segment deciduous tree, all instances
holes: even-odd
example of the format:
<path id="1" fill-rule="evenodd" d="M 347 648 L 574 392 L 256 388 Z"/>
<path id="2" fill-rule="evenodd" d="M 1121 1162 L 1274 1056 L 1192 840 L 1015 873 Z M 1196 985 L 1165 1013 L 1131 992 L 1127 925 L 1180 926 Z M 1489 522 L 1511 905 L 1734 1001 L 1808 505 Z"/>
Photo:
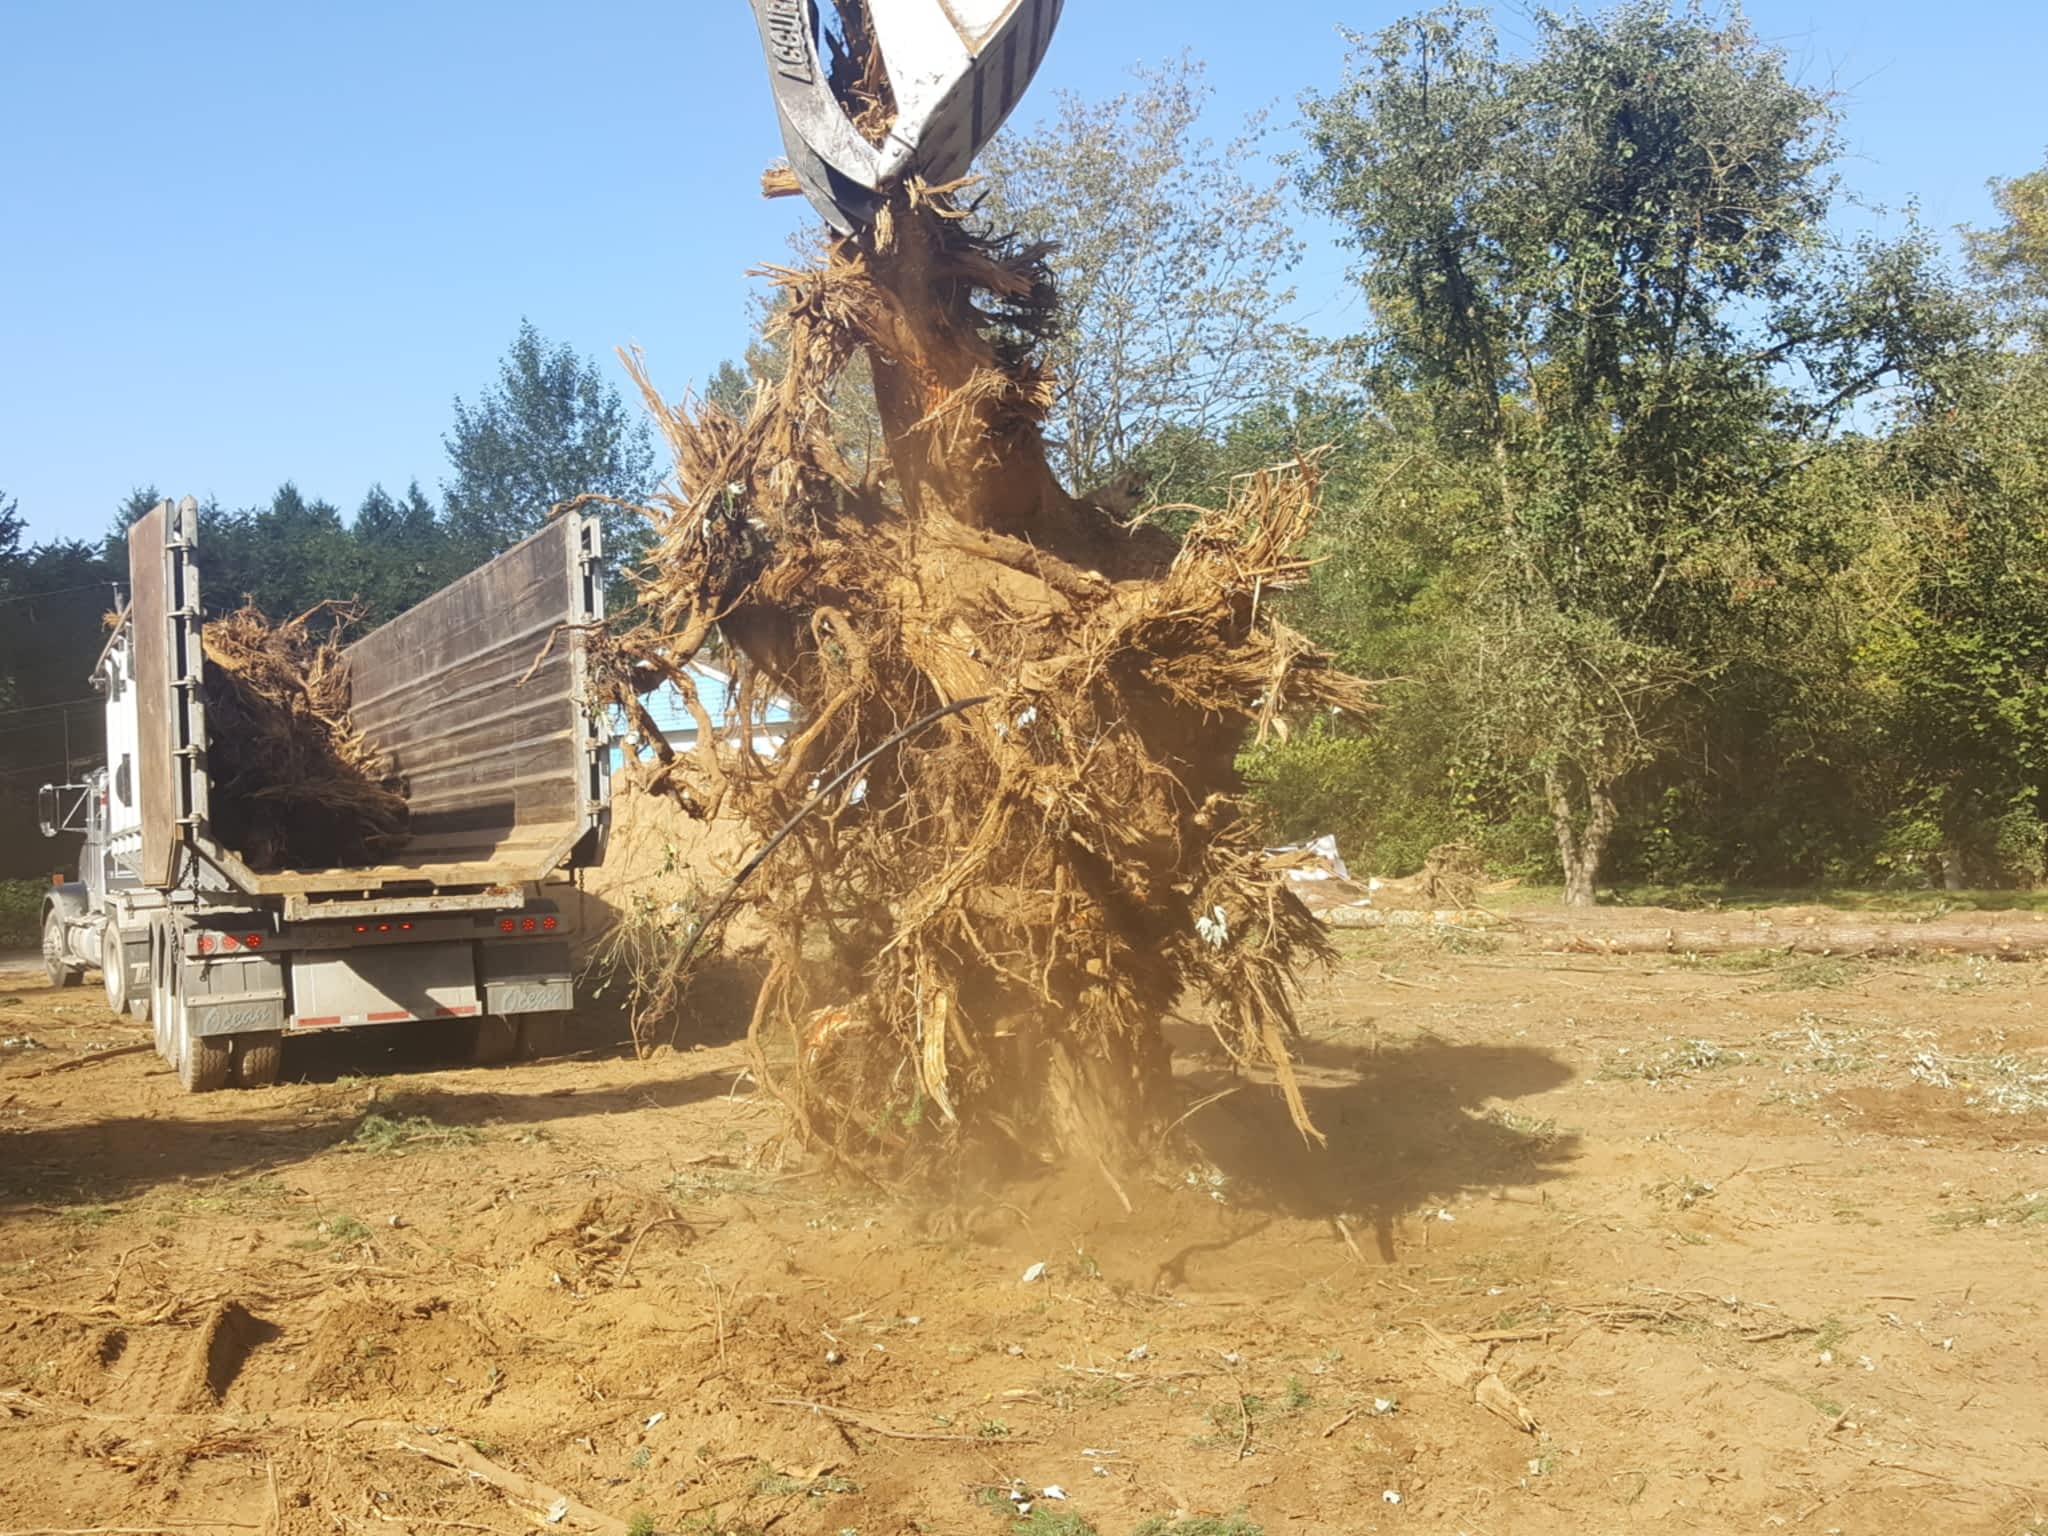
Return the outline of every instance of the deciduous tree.
<path id="1" fill-rule="evenodd" d="M 607 374 L 567 346 L 548 344 L 531 323 L 523 321 L 500 365 L 498 379 L 472 402 L 456 399 L 454 424 L 444 440 L 453 471 L 444 491 L 451 532 L 482 559 L 537 531 L 552 507 L 581 495 L 598 494 L 636 502 L 650 496 L 659 481 L 650 431 L 638 409 L 629 409 Z M 624 539 L 634 531 L 634 520 L 617 516 L 607 520 L 607 528 Z"/>

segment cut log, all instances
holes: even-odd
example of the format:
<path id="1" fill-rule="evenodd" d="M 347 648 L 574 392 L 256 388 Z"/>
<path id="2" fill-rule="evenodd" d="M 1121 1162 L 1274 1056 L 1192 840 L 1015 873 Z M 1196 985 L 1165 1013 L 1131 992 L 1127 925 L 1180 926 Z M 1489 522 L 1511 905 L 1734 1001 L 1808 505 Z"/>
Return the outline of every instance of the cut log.
<path id="1" fill-rule="evenodd" d="M 1723 954 L 1772 951 L 1813 956 L 1885 956 L 1944 953 L 2019 959 L 2048 954 L 2048 916 L 2004 913 L 1927 919 L 1854 917 L 1781 923 L 1744 915 L 1715 918 L 1675 915 L 1666 920 L 1624 921 L 1608 926 L 1570 917 L 1523 917 L 1518 924 L 1526 943 L 1545 949 L 1581 953 L 1634 954 Z"/>
<path id="2" fill-rule="evenodd" d="M 2048 914 L 2013 912 L 1958 914 L 1920 920 L 1904 915 L 1819 914 L 1810 911 L 1707 914 L 1669 912 L 1652 909 L 1616 910 L 1608 914 L 1562 913 L 1518 914 L 1512 919 L 1479 909 L 1425 911 L 1387 910 L 1356 903 L 1329 907 L 1318 914 L 1331 927 L 1431 932 L 1479 931 L 1514 939 L 1529 949 L 1584 954 L 1677 954 L 1706 955 L 1773 952 L 1838 957 L 1952 954 L 2017 959 L 2048 955 Z"/>

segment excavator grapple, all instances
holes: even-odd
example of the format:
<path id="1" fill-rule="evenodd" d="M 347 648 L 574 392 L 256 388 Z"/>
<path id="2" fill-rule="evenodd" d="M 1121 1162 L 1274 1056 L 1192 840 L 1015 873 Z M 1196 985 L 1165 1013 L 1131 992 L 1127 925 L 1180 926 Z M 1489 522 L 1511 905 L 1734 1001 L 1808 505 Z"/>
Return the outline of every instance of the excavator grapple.
<path id="1" fill-rule="evenodd" d="M 847 235 L 871 222 L 890 188 L 914 173 L 937 183 L 960 178 L 1014 109 L 1045 55 L 1062 10 L 1062 0 L 866 0 L 865 9 L 886 78 L 887 107 L 877 115 L 871 104 L 849 100 L 846 86 L 862 62 L 838 59 L 842 37 L 829 29 L 819 0 L 753 0 L 790 164 L 801 190 L 832 227 Z"/>

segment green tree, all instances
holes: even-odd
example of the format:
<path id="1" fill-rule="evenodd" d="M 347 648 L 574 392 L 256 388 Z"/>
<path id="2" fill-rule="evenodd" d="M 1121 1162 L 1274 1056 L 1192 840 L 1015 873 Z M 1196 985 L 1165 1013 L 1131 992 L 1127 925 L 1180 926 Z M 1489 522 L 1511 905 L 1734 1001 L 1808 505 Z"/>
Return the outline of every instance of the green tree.
<path id="1" fill-rule="evenodd" d="M 1972 265 L 1998 295 L 2018 311 L 2022 322 L 2040 336 L 2048 325 L 2048 163 L 2040 169 L 2009 179 L 1991 181 L 1993 199 L 2003 218 L 1989 230 L 1964 232 L 1965 247 Z"/>
<path id="2" fill-rule="evenodd" d="M 1378 330 L 1351 350 L 1392 429 L 1414 446 L 1409 469 L 1456 527 L 1455 623 L 1445 624 L 1435 680 L 1468 725 L 1471 757 L 1520 763 L 1548 807 L 1570 901 L 1591 902 L 1630 778 L 1668 755 L 1692 712 L 1757 635 L 1750 597 L 1781 590 L 1800 532 L 1787 526 L 1786 482 L 1861 400 L 1910 376 L 1955 339 L 1959 322 L 1920 239 L 1830 265 L 1822 248 L 1838 129 L 1830 101 L 1789 79 L 1781 53 L 1759 42 L 1739 18 L 1641 0 L 1596 18 L 1538 14 L 1532 54 L 1508 57 L 1480 13 L 1451 5 L 1355 42 L 1345 85 L 1304 101 L 1312 149 L 1301 165 L 1304 191 L 1344 227 Z"/>
<path id="3" fill-rule="evenodd" d="M 20 553 L 20 541 L 24 523 L 19 514 L 18 499 L 0 491 L 0 603 L 11 595 L 17 573 L 16 568 Z M 12 673 L 0 673 L 0 709 L 10 705 L 16 696 Z"/>
<path id="4" fill-rule="evenodd" d="M 0 495 L 0 879 L 39 876 L 61 863 L 67 851 L 46 843 L 38 833 L 34 798 L 41 782 L 60 780 L 94 763 L 103 752 L 103 710 L 86 681 L 106 636 L 104 617 L 111 606 L 115 573 L 97 545 L 67 540 L 24 545 L 25 525 L 14 498 Z"/>
<path id="5" fill-rule="evenodd" d="M 1869 787 L 1885 824 L 1880 859 L 1900 870 L 1936 866 L 1950 886 L 2048 878 L 2048 514 L 2048 356 L 2017 339 L 2048 337 L 2048 170 L 1993 184 L 2003 221 L 1989 230 L 1966 232 L 1967 249 L 1983 287 L 1984 340 L 1944 375 L 1941 393 L 1910 412 L 1899 431 L 1864 455 L 1878 517 L 1897 531 L 1889 543 L 1891 579 L 1868 609 L 1858 661 L 1878 744 Z"/>
<path id="6" fill-rule="evenodd" d="M 500 365 L 498 379 L 472 403 L 456 399 L 454 424 L 444 441 L 454 473 L 444 488 L 448 524 L 455 538 L 485 559 L 538 530 L 553 507 L 583 494 L 600 494 L 631 502 L 645 499 L 659 482 L 654 444 L 643 416 L 628 409 L 618 390 L 593 363 L 566 346 L 549 345 L 530 322 L 523 321 Z M 615 514 L 606 520 L 617 554 L 639 537 L 638 519 Z"/>
<path id="7" fill-rule="evenodd" d="M 338 507 L 323 499 L 309 499 L 291 482 L 284 483 L 266 505 L 231 512 L 210 504 L 202 508 L 202 597 L 209 611 L 220 612 L 250 600 L 274 619 L 289 617 L 329 600 L 346 600 L 360 595 L 365 570 Z"/>
<path id="8" fill-rule="evenodd" d="M 380 623 L 404 611 L 464 574 L 470 563 L 437 510 L 415 480 L 401 497 L 393 497 L 380 485 L 371 486 L 348 527 L 357 573 L 350 590 L 365 604 L 367 623 Z"/>
<path id="9" fill-rule="evenodd" d="M 1002 134 L 981 156 L 989 181 L 980 216 L 989 227 L 1047 243 L 1062 302 L 1062 331 L 1049 350 L 1054 399 L 1048 425 L 1062 477 L 1077 491 L 1094 490 L 1132 471 L 1172 481 L 1200 470 L 1185 457 L 1218 437 L 1248 406 L 1290 395 L 1303 366 L 1302 332 L 1286 318 L 1295 295 L 1286 278 L 1303 249 L 1291 223 L 1285 178 L 1254 175 L 1264 125 L 1255 119 L 1235 141 L 1219 146 L 1199 131 L 1211 93 L 1200 64 L 1184 56 L 1139 75 L 1136 87 L 1103 101 L 1062 93 L 1049 123 L 1030 134 Z"/>

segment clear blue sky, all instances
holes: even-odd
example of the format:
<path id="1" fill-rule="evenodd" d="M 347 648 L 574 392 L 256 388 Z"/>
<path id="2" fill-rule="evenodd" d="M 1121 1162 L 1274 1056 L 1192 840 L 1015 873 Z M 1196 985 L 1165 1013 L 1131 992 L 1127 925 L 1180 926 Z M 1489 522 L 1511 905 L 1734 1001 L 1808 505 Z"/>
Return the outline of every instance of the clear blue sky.
<path id="1" fill-rule="evenodd" d="M 665 390 L 676 394 L 745 345 L 749 265 L 782 257 L 802 206 L 757 198 L 757 175 L 780 149 L 743 0 L 290 4 L 0 0 L 0 489 L 18 496 L 33 537 L 96 536 L 134 484 L 251 505 L 288 479 L 351 510 L 372 481 L 439 488 L 451 398 L 483 388 L 522 314 L 550 338 L 607 359 L 614 344 L 640 342 Z M 1984 179 L 2038 166 L 2048 143 L 2042 62 L 2048 55 L 2048 4 L 2033 0 L 1751 0 L 1751 20 L 1798 59 L 1803 77 L 1847 89 L 1854 189 L 1881 203 L 1916 197 L 1938 228 L 1989 218 Z M 1337 79 L 1340 23 L 1372 30 L 1415 7 L 1331 1 L 1071 0 L 1039 86 L 1107 94 L 1133 65 L 1187 48 L 1210 63 L 1219 133 L 1257 106 Z M 1328 330 L 1356 325 L 1339 254 L 1322 247 L 1301 274 L 1305 307 Z M 1504 32 L 1526 33 L 1519 7 L 1500 12 Z"/>

